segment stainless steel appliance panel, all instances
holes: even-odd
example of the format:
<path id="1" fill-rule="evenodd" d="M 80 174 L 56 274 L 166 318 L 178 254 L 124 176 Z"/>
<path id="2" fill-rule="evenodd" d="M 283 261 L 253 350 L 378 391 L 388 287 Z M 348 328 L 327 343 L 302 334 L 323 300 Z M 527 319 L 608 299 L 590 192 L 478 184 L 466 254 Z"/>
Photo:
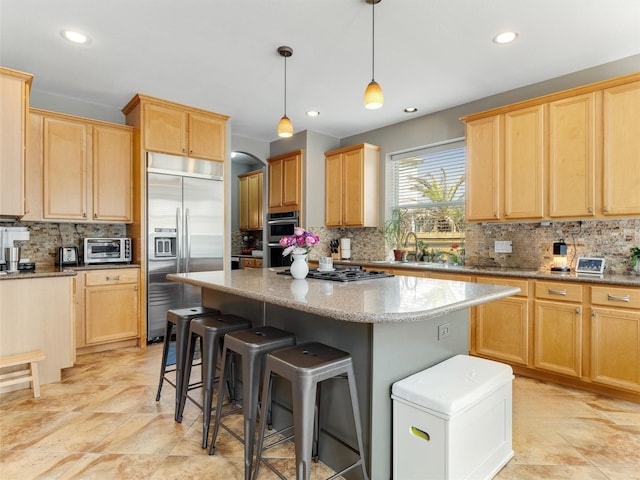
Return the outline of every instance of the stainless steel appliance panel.
<path id="1" fill-rule="evenodd" d="M 164 335 L 167 310 L 201 303 L 201 288 L 165 280 L 167 274 L 194 271 L 223 270 L 224 266 L 223 260 L 224 228 L 224 206 L 223 183 L 220 176 L 208 176 L 200 173 L 199 160 L 161 155 L 163 169 L 158 169 L 157 155 L 148 154 L 148 165 L 156 167 L 147 173 L 147 212 L 148 278 L 147 339 L 151 340 Z M 190 165 L 190 171 L 181 172 L 175 169 L 176 165 Z M 167 255 L 166 245 L 171 245 L 173 255 Z"/>

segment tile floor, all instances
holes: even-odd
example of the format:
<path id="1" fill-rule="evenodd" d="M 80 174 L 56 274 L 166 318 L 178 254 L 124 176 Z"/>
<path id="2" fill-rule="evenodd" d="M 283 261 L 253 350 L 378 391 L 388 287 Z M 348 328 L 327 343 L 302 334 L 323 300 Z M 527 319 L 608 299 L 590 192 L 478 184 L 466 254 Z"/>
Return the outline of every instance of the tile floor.
<path id="1" fill-rule="evenodd" d="M 145 353 L 135 348 L 78 357 L 76 366 L 64 371 L 62 382 L 42 386 L 42 398 L 32 399 L 29 389 L 0 395 L 0 479 L 119 479 L 190 479 L 239 480 L 243 478 L 242 445 L 221 429 L 215 456 L 210 456 L 200 448 L 202 419 L 199 411 L 191 402 L 186 406 L 183 423 L 179 424 L 173 420 L 173 388 L 166 385 L 160 403 L 155 402 L 161 348 L 160 344 L 149 346 Z M 640 480 L 640 405 L 519 377 L 513 383 L 513 447 L 516 455 L 495 478 L 501 480 L 556 479 L 623 480 Z M 293 479 L 293 449 L 279 446 L 268 454 Z M 332 472 L 320 463 L 313 473 L 313 478 L 326 478 Z M 276 478 L 268 469 L 261 467 L 260 480 L 268 480 Z"/>

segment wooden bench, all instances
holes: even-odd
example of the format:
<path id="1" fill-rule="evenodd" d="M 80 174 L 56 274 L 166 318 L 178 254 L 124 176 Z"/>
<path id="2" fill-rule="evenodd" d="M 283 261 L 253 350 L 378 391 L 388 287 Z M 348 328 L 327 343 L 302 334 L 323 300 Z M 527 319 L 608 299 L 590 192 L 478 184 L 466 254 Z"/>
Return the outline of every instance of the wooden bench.
<path id="1" fill-rule="evenodd" d="M 0 369 L 21 365 L 30 365 L 27 369 L 0 374 L 0 387 L 3 387 L 26 382 L 30 382 L 33 390 L 34 399 L 40 397 L 40 388 L 37 362 L 45 359 L 45 355 L 42 351 L 38 350 L 27 353 L 4 357 L 0 357 Z"/>

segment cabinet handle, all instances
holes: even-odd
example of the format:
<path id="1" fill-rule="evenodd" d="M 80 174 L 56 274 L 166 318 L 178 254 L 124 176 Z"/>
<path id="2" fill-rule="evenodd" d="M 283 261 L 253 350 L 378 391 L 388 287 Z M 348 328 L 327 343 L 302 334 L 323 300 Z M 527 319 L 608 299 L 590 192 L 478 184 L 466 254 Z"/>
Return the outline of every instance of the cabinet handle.
<path id="1" fill-rule="evenodd" d="M 106 280 L 109 281 L 116 281 L 120 280 L 120 276 L 118 275 L 116 276 L 106 276 Z"/>
<path id="2" fill-rule="evenodd" d="M 85 218 L 87 217 L 86 212 L 83 212 L 82 217 Z"/>
<path id="3" fill-rule="evenodd" d="M 621 296 L 616 296 L 609 294 L 607 295 L 608 299 L 608 300 L 617 301 L 630 302 L 630 297 L 629 295 Z"/>
<path id="4" fill-rule="evenodd" d="M 588 213 L 593 213 L 593 210 L 590 206 L 588 209 Z"/>
<path id="5" fill-rule="evenodd" d="M 493 216 L 495 217 L 493 218 L 498 218 L 498 216 L 497 212 L 494 212 Z"/>
<path id="6" fill-rule="evenodd" d="M 98 217 L 97 213 L 94 212 L 94 219 L 97 219 Z"/>
<path id="7" fill-rule="evenodd" d="M 575 314 L 580 314 L 581 312 L 581 311 L 580 307 L 576 307 L 575 312 L 577 313 Z"/>
<path id="8" fill-rule="evenodd" d="M 567 293 L 566 289 L 564 290 L 557 290 L 549 288 L 548 291 L 549 294 L 558 295 L 565 295 L 565 297 Z"/>
<path id="9" fill-rule="evenodd" d="M 603 212 L 607 213 L 609 211 L 608 207 L 605 206 L 603 209 Z"/>
<path id="10" fill-rule="evenodd" d="M 593 310 L 591 315 L 594 319 L 597 315 L 596 312 L 597 311 Z"/>

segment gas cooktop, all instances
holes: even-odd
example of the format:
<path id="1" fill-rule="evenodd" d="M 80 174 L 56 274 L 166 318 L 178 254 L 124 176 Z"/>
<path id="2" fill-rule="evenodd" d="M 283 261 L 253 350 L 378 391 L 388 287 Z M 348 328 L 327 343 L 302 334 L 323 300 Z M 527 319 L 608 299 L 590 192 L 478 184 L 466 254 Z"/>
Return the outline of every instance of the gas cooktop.
<path id="1" fill-rule="evenodd" d="M 374 279 L 378 278 L 393 277 L 394 275 L 383 271 L 373 270 L 366 270 L 359 267 L 337 267 L 332 271 L 321 271 L 315 268 L 309 270 L 307 277 L 309 278 L 326 280 L 344 282 L 356 281 Z M 284 275 L 291 275 L 289 269 L 277 273 Z"/>

